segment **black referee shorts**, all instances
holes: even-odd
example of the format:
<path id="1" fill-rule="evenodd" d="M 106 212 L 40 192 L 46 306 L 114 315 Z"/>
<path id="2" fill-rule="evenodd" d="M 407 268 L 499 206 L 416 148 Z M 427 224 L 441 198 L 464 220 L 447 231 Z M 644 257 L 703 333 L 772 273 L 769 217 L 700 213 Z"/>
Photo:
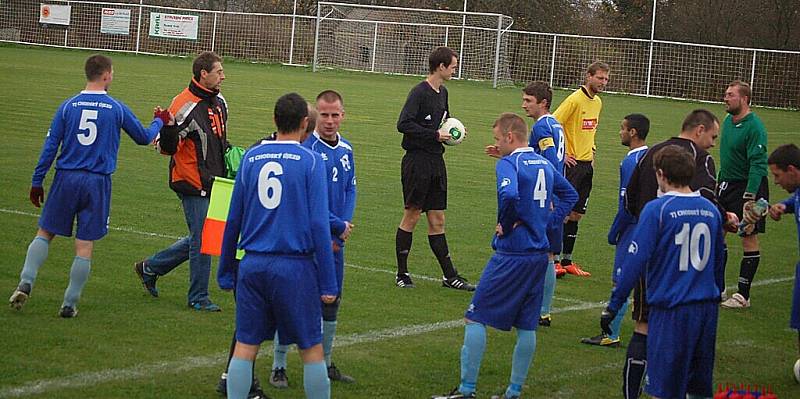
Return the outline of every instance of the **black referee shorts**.
<path id="1" fill-rule="evenodd" d="M 634 321 L 639 322 L 648 323 L 649 309 L 646 297 L 646 283 L 644 278 L 640 278 L 636 285 L 634 286 L 633 295 L 633 304 L 631 316 Z"/>
<path id="2" fill-rule="evenodd" d="M 718 185 L 718 192 L 717 194 L 719 203 L 724 207 L 727 212 L 732 212 L 736 214 L 741 221 L 743 217 L 743 206 L 746 201 L 742 198 L 747 186 L 747 181 L 721 181 Z M 763 198 L 769 201 L 769 196 L 768 181 L 767 177 L 763 177 L 756 194 L 756 199 Z M 756 225 L 756 227 L 751 234 L 765 233 L 766 229 L 766 218 L 762 218 Z"/>
<path id="3" fill-rule="evenodd" d="M 401 169 L 401 177 L 405 208 L 417 208 L 425 212 L 429 210 L 445 210 L 447 206 L 447 174 L 443 156 L 421 152 L 407 152 L 402 160 Z"/>
<path id="4" fill-rule="evenodd" d="M 570 167 L 565 167 L 565 177 L 572 185 L 578 193 L 578 199 L 572 210 L 581 214 L 585 214 L 586 212 L 588 201 L 592 188 L 593 170 L 592 161 L 577 161 L 577 165 Z"/>

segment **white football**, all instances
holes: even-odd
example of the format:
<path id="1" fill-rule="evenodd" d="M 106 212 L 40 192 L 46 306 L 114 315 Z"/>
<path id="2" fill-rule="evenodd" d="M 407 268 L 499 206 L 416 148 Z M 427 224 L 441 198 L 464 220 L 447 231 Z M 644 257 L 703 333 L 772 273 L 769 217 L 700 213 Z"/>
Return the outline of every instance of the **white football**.
<path id="1" fill-rule="evenodd" d="M 448 118 L 442 125 L 440 129 L 447 132 L 451 134 L 451 138 L 445 141 L 444 140 L 444 144 L 452 146 L 460 144 L 463 140 L 465 138 L 466 132 L 464 125 L 456 118 Z"/>
<path id="2" fill-rule="evenodd" d="M 800 383 L 800 359 L 798 359 L 794 365 L 793 372 L 794 370 L 794 376 L 797 382 Z"/>

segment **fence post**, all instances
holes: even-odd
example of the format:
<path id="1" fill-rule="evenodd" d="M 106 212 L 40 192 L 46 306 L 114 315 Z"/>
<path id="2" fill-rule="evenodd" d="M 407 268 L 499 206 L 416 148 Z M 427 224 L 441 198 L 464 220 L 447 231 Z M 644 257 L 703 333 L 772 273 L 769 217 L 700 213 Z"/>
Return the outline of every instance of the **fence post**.
<path id="1" fill-rule="evenodd" d="M 657 1 L 653 0 L 652 13 L 653 11 L 651 26 L 650 44 L 649 51 L 649 55 L 647 75 L 646 88 L 646 95 L 650 97 L 651 78 L 652 64 L 654 41 L 654 31 L 655 27 L 656 13 Z"/>
<path id="2" fill-rule="evenodd" d="M 214 12 L 214 16 L 213 23 L 212 32 L 211 51 L 215 51 L 215 46 L 216 32 L 217 22 L 218 12 Z"/>
<path id="3" fill-rule="evenodd" d="M 756 58 L 757 50 L 753 50 L 752 66 L 751 69 L 750 82 L 751 90 L 754 86 L 755 69 L 756 65 Z"/>
<path id="4" fill-rule="evenodd" d="M 464 44 L 465 32 L 466 14 L 463 14 L 462 17 L 461 36 L 459 53 L 458 60 L 458 78 L 460 79 L 462 76 L 463 58 Z M 466 0 L 465 1 L 465 8 L 464 12 L 466 12 Z"/>
<path id="5" fill-rule="evenodd" d="M 297 0 L 294 0 L 292 19 L 291 26 L 291 36 L 290 40 L 289 59 L 289 64 L 292 65 L 293 63 L 293 51 L 295 36 L 296 11 L 297 5 Z"/>
<path id="6" fill-rule="evenodd" d="M 69 25 L 66 26 L 64 37 L 64 46 L 65 48 L 68 47 L 68 39 L 69 29 Z M 67 6 L 70 6 L 70 2 L 68 1 L 66 2 Z"/>
<path id="7" fill-rule="evenodd" d="M 318 4 L 317 9 L 317 13 L 315 30 L 314 51 L 312 67 L 312 72 L 316 72 L 317 68 L 318 58 L 318 48 L 319 34 L 320 22 L 321 12 L 321 8 Z"/>
<path id="8" fill-rule="evenodd" d="M 135 53 L 138 54 L 140 49 L 140 35 L 142 23 L 142 10 L 143 6 L 140 0 L 140 3 L 138 7 L 139 9 L 137 23 L 137 27 L 136 44 Z"/>
<path id="9" fill-rule="evenodd" d="M 373 37 L 372 56 L 371 68 L 371 72 L 375 72 L 375 64 L 377 48 L 377 40 L 378 26 L 378 22 L 376 22 L 375 25 Z"/>
<path id="10" fill-rule="evenodd" d="M 553 34 L 553 42 L 551 58 L 550 73 L 550 87 L 552 88 L 554 84 L 554 75 L 555 61 L 556 55 L 557 39 L 558 35 Z"/>
<path id="11" fill-rule="evenodd" d="M 498 79 L 499 71 L 499 62 L 501 41 L 502 27 L 502 14 L 498 18 L 497 33 L 495 55 L 494 69 L 493 80 L 493 88 L 496 88 Z"/>
<path id="12" fill-rule="evenodd" d="M 445 41 L 444 46 L 447 47 L 448 47 L 449 33 L 449 26 L 446 26 L 445 29 Z"/>

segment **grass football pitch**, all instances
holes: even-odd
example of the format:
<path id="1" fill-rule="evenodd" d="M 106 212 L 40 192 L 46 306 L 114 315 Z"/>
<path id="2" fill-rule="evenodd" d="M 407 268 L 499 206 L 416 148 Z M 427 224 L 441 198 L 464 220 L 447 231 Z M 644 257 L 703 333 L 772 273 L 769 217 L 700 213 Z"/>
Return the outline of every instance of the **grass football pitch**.
<path id="1" fill-rule="evenodd" d="M 214 387 L 223 369 L 234 322 L 234 299 L 211 282 L 211 296 L 224 310 L 220 313 L 198 313 L 186 308 L 187 265 L 159 280 L 160 299 L 147 296 L 132 269 L 133 263 L 171 244 L 187 231 L 179 201 L 167 185 L 168 158 L 123 137 L 113 191 L 110 235 L 95 244 L 92 273 L 79 304 L 80 317 L 68 321 L 57 317 L 74 252 L 72 240 L 58 237 L 50 247 L 49 258 L 40 271 L 33 294 L 23 310 L 0 309 L 2 360 L 0 364 L 0 397 L 113 398 L 216 398 Z M 403 153 L 395 124 L 408 92 L 421 78 L 331 71 L 316 73 L 297 67 L 227 62 L 223 92 L 230 106 L 229 140 L 244 147 L 273 130 L 272 109 L 278 96 L 294 90 L 311 100 L 321 89 L 336 89 L 345 96 L 346 118 L 341 131 L 355 146 L 359 194 L 353 235 L 347 246 L 345 287 L 334 354 L 336 365 L 359 381 L 352 385 L 331 384 L 333 398 L 423 398 L 452 389 L 459 381 L 459 353 L 464 334 L 461 319 L 472 295 L 441 288 L 439 268 L 427 244 L 425 218 L 416 229 L 409 265 L 418 288 L 409 290 L 394 288 L 394 236 L 401 214 L 400 161 Z M 553 327 L 539 329 L 536 355 L 523 391 L 524 398 L 619 398 L 621 370 L 625 349 L 582 346 L 578 339 L 598 333 L 598 315 L 609 295 L 614 248 L 606 244 L 606 234 L 617 208 L 618 164 L 628 149 L 619 144 L 618 127 L 624 114 L 645 113 L 652 121 L 649 143 L 656 143 L 678 133 L 682 119 L 692 109 L 704 106 L 723 118 L 723 105 L 603 94 L 604 106 L 597 138 L 597 162 L 589 210 L 580 227 L 574 258 L 594 275 L 590 278 L 567 277 L 557 282 Z M 0 263 L 0 295 L 10 295 L 16 285 L 28 244 L 35 234 L 38 211 L 27 199 L 31 176 L 53 113 L 60 103 L 84 88 L 83 63 L 89 52 L 0 45 L 0 89 L 7 97 L 0 111 L 5 145 L 0 146 Z M 762 257 L 752 294 L 753 307 L 746 311 L 720 311 L 715 383 L 770 384 L 781 398 L 799 398 L 800 390 L 790 371 L 797 356 L 797 333 L 788 328 L 794 270 L 798 257 L 796 228 L 790 217 L 779 223 L 769 222 L 767 234 L 761 237 Z M 485 82 L 452 81 L 448 83 L 452 113 L 467 125 L 470 137 L 445 153 L 449 176 L 448 238 L 454 264 L 470 281 L 477 281 L 489 256 L 496 215 L 494 160 L 483 154 L 483 147 L 491 142 L 491 124 L 503 110 L 522 114 L 520 88 L 493 89 Z M 148 121 L 154 105 L 165 106 L 190 81 L 191 59 L 114 54 L 115 80 L 109 93 L 129 105 L 142 120 Z M 516 334 L 490 330 L 478 386 L 480 398 L 501 392 L 507 384 Z M 255 367 L 262 384 L 272 398 L 302 398 L 302 367 L 295 351 L 289 355 L 289 390 L 277 391 L 267 385 L 272 346 L 267 342 Z M 795 111 L 756 109 L 769 131 L 769 147 L 797 141 L 800 115 Z M 729 236 L 730 254 L 726 283 L 735 287 L 742 252 L 739 239 Z M 627 317 L 622 332 L 623 346 L 631 336 L 632 324 Z M 773 201 L 788 195 L 772 185 Z M 555 105 L 570 92 L 556 90 Z M 46 191 L 54 173 L 49 171 Z"/>

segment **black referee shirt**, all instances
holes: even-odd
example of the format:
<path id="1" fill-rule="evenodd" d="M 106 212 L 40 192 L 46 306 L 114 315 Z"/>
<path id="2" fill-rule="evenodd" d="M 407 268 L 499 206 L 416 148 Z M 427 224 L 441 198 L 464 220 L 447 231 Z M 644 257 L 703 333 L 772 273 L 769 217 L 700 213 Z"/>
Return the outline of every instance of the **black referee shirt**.
<path id="1" fill-rule="evenodd" d="M 402 146 L 407 152 L 421 151 L 433 154 L 441 154 L 445 151 L 443 144 L 439 142 L 437 130 L 444 120 L 449 117 L 448 94 L 444 85 L 440 86 L 438 94 L 426 80 L 417 85 L 410 91 L 397 123 L 397 130 L 403 134 Z"/>
<path id="2" fill-rule="evenodd" d="M 715 204 L 724 218 L 725 212 L 716 199 L 716 173 L 714 161 L 708 152 L 700 148 L 691 140 L 678 137 L 673 137 L 648 149 L 646 153 L 636 166 L 626 189 L 626 209 L 634 216 L 638 217 L 646 204 L 657 197 L 659 188 L 657 183 L 653 160 L 655 154 L 661 149 L 669 145 L 677 145 L 689 151 L 695 157 L 695 173 L 689 187 L 694 191 L 699 191 L 702 196 Z"/>

